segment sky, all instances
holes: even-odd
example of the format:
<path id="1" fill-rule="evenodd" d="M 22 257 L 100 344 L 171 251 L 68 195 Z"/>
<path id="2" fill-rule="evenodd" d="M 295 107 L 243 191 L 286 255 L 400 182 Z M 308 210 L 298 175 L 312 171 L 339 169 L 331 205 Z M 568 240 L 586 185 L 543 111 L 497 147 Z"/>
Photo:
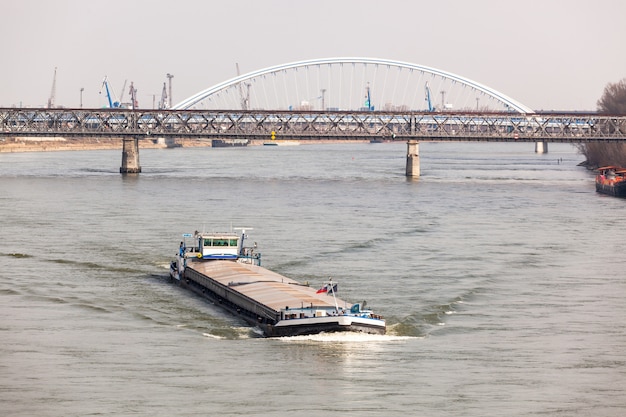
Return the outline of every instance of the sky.
<path id="1" fill-rule="evenodd" d="M 2 15 L 0 37 L 3 41 L 0 65 L 0 107 L 44 107 L 51 94 L 55 69 L 57 67 L 55 105 L 79 108 L 82 88 L 83 107 L 94 108 L 105 106 L 104 94 L 99 93 L 105 75 L 118 95 L 125 81 L 134 83 L 141 107 L 151 108 L 155 97 L 159 99 L 167 73 L 172 74 L 172 94 L 174 103 L 216 84 L 236 76 L 237 62 L 242 74 L 275 65 L 309 59 L 339 57 L 365 57 L 402 61 L 430 67 L 460 75 L 490 87 L 536 110 L 595 110 L 606 84 L 626 78 L 626 0 L 526 0 L 522 2 L 501 0 L 314 0 L 109 0 L 102 2 L 71 0 L 0 0 Z"/>

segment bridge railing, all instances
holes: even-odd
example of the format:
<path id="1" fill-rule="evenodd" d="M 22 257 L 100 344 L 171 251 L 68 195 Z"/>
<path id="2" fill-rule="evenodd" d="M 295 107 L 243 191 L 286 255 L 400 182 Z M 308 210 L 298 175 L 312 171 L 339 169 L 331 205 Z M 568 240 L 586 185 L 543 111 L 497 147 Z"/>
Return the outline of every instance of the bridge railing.
<path id="1" fill-rule="evenodd" d="M 132 136 L 153 137 L 241 138 L 256 139 L 269 139 L 273 134 L 276 138 L 304 140 L 345 139 L 431 140 L 486 141 L 548 141 L 557 142 L 626 141 L 626 115 L 602 115 L 595 113 L 544 113 L 522 114 L 517 113 L 391 112 L 365 112 L 337 111 L 333 112 L 269 111 L 138 110 L 122 109 L 44 109 L 0 108 L 0 136 L 18 137 L 23 136 L 108 137 Z"/>

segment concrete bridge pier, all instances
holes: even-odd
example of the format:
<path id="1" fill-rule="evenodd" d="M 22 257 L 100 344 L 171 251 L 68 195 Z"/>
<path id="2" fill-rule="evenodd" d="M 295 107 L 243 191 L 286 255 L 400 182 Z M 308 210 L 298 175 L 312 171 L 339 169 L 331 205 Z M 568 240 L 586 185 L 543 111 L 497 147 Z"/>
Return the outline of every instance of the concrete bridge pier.
<path id="1" fill-rule="evenodd" d="M 406 172 L 406 176 L 413 178 L 419 178 L 420 176 L 419 146 L 419 142 L 416 140 L 409 140 L 407 143 L 407 149 Z"/>
<path id="2" fill-rule="evenodd" d="M 142 172 L 139 163 L 139 154 L 138 137 L 134 137 L 130 138 L 123 138 L 123 145 L 122 164 L 120 168 L 120 174 L 138 173 Z"/>
<path id="3" fill-rule="evenodd" d="M 535 143 L 535 152 L 541 154 L 549 153 L 548 152 L 548 142 L 546 141 L 539 141 Z"/>

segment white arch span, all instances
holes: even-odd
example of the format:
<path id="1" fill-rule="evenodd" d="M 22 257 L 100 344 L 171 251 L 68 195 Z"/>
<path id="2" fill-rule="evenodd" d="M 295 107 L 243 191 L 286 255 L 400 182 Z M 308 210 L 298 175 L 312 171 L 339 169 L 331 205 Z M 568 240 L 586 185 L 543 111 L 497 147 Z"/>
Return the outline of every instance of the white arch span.
<path id="1" fill-rule="evenodd" d="M 232 78 L 202 91 L 176 104 L 172 109 L 181 110 L 187 109 L 215 93 L 219 91 L 236 85 L 243 82 L 257 77 L 290 69 L 311 66 L 330 64 L 367 64 L 392 66 L 416 70 L 442 77 L 465 85 L 481 92 L 501 102 L 510 108 L 520 113 L 535 113 L 532 109 L 513 99 L 489 87 L 464 77 L 448 72 L 425 66 L 399 61 L 383 59 L 358 57 L 340 57 L 336 58 L 329 58 L 306 60 L 283 64 L 258 70 Z"/>

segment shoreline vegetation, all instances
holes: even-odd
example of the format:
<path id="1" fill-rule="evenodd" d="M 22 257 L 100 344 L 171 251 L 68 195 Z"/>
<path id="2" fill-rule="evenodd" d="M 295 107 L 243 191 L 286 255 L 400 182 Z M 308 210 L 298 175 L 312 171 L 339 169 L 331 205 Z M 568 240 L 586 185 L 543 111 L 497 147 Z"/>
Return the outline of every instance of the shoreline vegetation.
<path id="1" fill-rule="evenodd" d="M 606 142 L 600 143 L 582 143 L 577 146 L 578 150 L 587 160 L 582 164 L 590 169 L 596 169 L 600 167 L 613 165 L 622 167 L 626 167 L 626 144 L 622 143 Z M 626 114 L 626 77 L 615 83 L 608 83 L 605 88 L 601 97 L 597 103 L 597 109 L 600 114 Z M 622 125 L 622 133 L 624 127 Z"/>
<path id="2" fill-rule="evenodd" d="M 575 146 L 584 157 L 586 159 L 580 165 L 592 170 L 596 169 L 603 166 L 615 166 L 626 167 L 626 144 L 622 143 L 605 142 L 601 143 L 582 143 Z"/>

